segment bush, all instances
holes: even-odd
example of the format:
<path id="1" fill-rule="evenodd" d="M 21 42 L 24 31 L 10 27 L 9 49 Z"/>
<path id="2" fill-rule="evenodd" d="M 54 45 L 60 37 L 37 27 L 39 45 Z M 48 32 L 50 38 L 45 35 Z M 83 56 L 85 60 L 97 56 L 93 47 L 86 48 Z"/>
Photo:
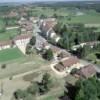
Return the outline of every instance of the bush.
<path id="1" fill-rule="evenodd" d="M 51 60 L 53 59 L 53 53 L 51 49 L 50 49 L 46 50 L 47 51 L 43 54 L 43 58 L 44 58 L 50 61 Z"/>
<path id="2" fill-rule="evenodd" d="M 3 69 L 7 68 L 6 67 L 6 64 L 2 64 L 1 67 Z"/>
<path id="3" fill-rule="evenodd" d="M 34 95 L 38 92 L 39 88 L 37 83 L 33 83 L 32 85 L 27 88 L 27 92 L 33 95 Z"/>

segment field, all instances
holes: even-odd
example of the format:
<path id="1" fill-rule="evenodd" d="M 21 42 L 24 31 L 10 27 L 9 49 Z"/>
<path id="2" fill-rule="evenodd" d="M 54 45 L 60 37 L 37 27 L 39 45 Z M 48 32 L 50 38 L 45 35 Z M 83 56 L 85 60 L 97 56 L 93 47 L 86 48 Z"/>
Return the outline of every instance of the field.
<path id="1" fill-rule="evenodd" d="M 7 30 L 5 32 L 1 33 L 0 34 L 0 41 L 3 40 L 8 40 L 12 38 L 18 34 L 18 29 L 11 29 Z"/>
<path id="2" fill-rule="evenodd" d="M 70 15 L 70 19 L 69 21 L 67 17 L 63 18 L 61 18 L 62 23 L 63 22 L 70 23 L 77 23 L 90 24 L 100 24 L 100 14 L 94 11 L 90 11 L 92 10 L 88 11 L 83 11 L 83 15 Z"/>
<path id="3" fill-rule="evenodd" d="M 11 60 L 21 58 L 19 57 L 23 57 L 23 55 L 18 48 L 10 48 L 12 49 L 7 49 L 0 51 L 0 62 L 3 62 Z"/>
<path id="4" fill-rule="evenodd" d="M 65 23 L 77 23 L 92 24 L 100 24 L 100 13 L 95 12 L 97 11 L 91 10 L 82 10 L 78 11 L 74 9 L 70 9 L 66 8 L 63 7 L 58 9 L 54 9 L 51 7 L 52 8 L 48 7 L 36 7 L 32 9 L 32 15 L 37 16 L 41 16 L 42 14 L 48 17 L 50 17 L 54 15 L 55 13 L 58 17 L 58 20 Z M 82 13 L 82 15 L 78 15 L 78 13 Z M 70 21 L 69 19 L 70 17 Z"/>

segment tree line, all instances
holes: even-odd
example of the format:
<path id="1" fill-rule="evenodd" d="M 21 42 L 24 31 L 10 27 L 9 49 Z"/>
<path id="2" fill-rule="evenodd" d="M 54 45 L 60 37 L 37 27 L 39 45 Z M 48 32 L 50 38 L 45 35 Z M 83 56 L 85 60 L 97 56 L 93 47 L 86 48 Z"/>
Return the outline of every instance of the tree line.
<path id="1" fill-rule="evenodd" d="M 84 24 L 78 23 L 80 24 L 64 24 L 60 22 L 58 22 L 58 23 L 54 28 L 55 32 L 59 35 L 60 35 L 61 39 L 59 40 L 58 45 L 66 49 L 70 49 L 73 45 L 77 45 L 81 43 L 95 41 L 100 41 L 100 32 L 96 32 L 97 28 L 95 27 L 85 27 Z"/>

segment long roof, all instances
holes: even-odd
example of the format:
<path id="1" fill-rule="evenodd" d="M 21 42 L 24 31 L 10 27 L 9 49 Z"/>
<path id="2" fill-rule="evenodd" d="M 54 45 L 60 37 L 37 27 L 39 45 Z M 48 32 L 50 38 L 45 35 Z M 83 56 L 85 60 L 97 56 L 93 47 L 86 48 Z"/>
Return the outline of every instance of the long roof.
<path id="1" fill-rule="evenodd" d="M 6 41 L 0 41 L 0 46 L 2 46 L 11 45 L 12 43 L 12 41 L 10 40 Z"/>
<path id="2" fill-rule="evenodd" d="M 96 72 L 96 71 L 93 65 L 89 64 L 90 65 L 87 65 L 80 69 L 80 70 L 76 73 L 82 76 L 83 77 L 88 78 L 97 73 Z"/>
<path id="3" fill-rule="evenodd" d="M 20 40 L 30 38 L 32 37 L 32 34 L 22 34 L 17 36 L 16 36 L 14 40 Z"/>
<path id="4" fill-rule="evenodd" d="M 64 67 L 71 67 L 73 65 L 78 63 L 79 61 L 80 60 L 76 57 L 72 57 L 74 56 L 70 57 L 67 59 L 61 62 Z"/>

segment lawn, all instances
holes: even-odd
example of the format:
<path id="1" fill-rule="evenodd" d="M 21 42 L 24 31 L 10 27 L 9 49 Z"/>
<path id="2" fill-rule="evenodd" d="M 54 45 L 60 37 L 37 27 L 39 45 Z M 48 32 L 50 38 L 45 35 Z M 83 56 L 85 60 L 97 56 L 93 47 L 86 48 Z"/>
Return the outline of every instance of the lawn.
<path id="1" fill-rule="evenodd" d="M 5 32 L 1 33 L 0 34 L 0 41 L 4 40 L 8 40 L 12 38 L 18 34 L 18 29 L 11 29 L 7 30 Z"/>
<path id="2" fill-rule="evenodd" d="M 23 57 L 23 55 L 18 48 L 12 48 L 10 49 L 1 50 L 0 53 L 0 62 L 3 62 L 11 60 L 21 58 L 19 57 Z"/>

